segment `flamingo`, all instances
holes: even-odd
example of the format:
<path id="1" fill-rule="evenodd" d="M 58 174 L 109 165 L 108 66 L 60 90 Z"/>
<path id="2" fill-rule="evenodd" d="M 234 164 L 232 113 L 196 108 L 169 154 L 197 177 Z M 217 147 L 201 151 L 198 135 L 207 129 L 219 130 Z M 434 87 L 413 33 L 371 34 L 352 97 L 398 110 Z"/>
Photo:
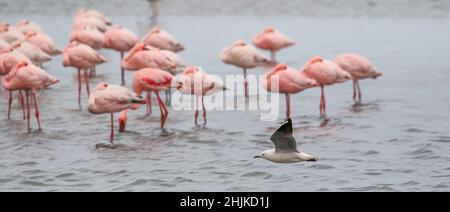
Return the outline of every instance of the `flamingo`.
<path id="1" fill-rule="evenodd" d="M 222 81 L 202 71 L 198 67 L 192 66 L 185 69 L 181 75 L 177 76 L 173 83 L 176 85 L 177 90 L 183 94 L 195 95 L 195 106 L 194 123 L 196 127 L 199 127 L 198 122 L 198 97 L 201 97 L 202 105 L 203 117 L 204 121 L 203 126 L 206 126 L 207 122 L 206 114 L 206 110 L 204 102 L 204 97 L 207 95 L 211 95 L 219 91 L 227 90 L 225 86 L 224 86 Z"/>
<path id="2" fill-rule="evenodd" d="M 39 114 L 38 102 L 36 98 L 36 92 L 38 89 L 42 89 L 59 82 L 59 80 L 54 77 L 38 67 L 30 63 L 23 61 L 19 61 L 10 73 L 2 78 L 2 86 L 7 90 L 25 90 L 26 95 L 27 113 L 27 123 L 29 133 L 30 131 L 30 108 L 29 99 L 30 95 L 32 96 L 35 108 L 35 115 L 37 120 L 39 132 L 42 130 Z"/>
<path id="3" fill-rule="evenodd" d="M 161 113 L 160 127 L 162 131 L 161 136 L 166 136 L 167 132 L 164 127 L 168 116 L 168 111 L 164 103 L 161 99 L 159 93 L 160 91 L 168 89 L 171 85 L 173 75 L 165 71 L 159 69 L 151 68 L 144 68 L 134 73 L 133 78 L 133 89 L 135 93 L 139 96 L 145 91 L 149 93 L 150 92 L 154 92 L 156 95 L 158 103 Z M 121 132 L 125 129 L 126 124 L 127 110 L 122 112 L 119 120 Z"/>
<path id="4" fill-rule="evenodd" d="M 94 114 L 98 114 L 111 113 L 111 130 L 110 141 L 113 145 L 114 137 L 114 113 L 123 111 L 129 108 L 132 109 L 137 109 L 137 104 L 142 104 L 146 102 L 143 99 L 135 94 L 127 88 L 121 86 L 115 85 L 110 85 L 106 83 L 101 83 L 97 85 L 92 94 L 89 98 L 89 104 L 88 109 L 90 113 Z"/>
<path id="5" fill-rule="evenodd" d="M 63 66 L 66 67 L 70 66 L 78 69 L 78 103 L 81 108 L 81 70 L 84 70 L 86 84 L 86 88 L 88 96 L 90 95 L 89 83 L 89 79 L 88 75 L 87 70 L 99 64 L 106 62 L 106 58 L 90 47 L 86 45 L 75 42 L 71 42 L 67 48 L 63 52 L 64 59 L 63 62 Z"/>
<path id="6" fill-rule="evenodd" d="M 262 49 L 269 50 L 271 54 L 271 59 L 273 63 L 276 63 L 276 59 L 275 56 L 276 52 L 284 48 L 291 46 L 295 44 L 295 41 L 276 30 L 272 27 L 267 27 L 264 31 L 258 34 L 253 37 L 253 44 L 257 47 Z"/>
<path id="7" fill-rule="evenodd" d="M 31 21 L 25 19 L 20 21 L 16 24 L 16 28 L 20 31 L 25 35 L 30 32 L 43 33 L 42 27 L 38 24 L 34 22 L 29 22 Z"/>
<path id="8" fill-rule="evenodd" d="M 84 18 L 93 19 L 97 19 L 101 21 L 107 25 L 111 25 L 112 23 L 112 21 L 108 19 L 105 15 L 100 12 L 96 10 L 84 8 L 81 8 L 81 9 L 77 11 L 75 15 L 75 19 L 80 19 Z"/>
<path id="9" fill-rule="evenodd" d="M 346 53 L 340 55 L 335 58 L 334 62 L 340 66 L 344 70 L 351 74 L 353 78 L 353 100 L 357 103 L 361 103 L 362 96 L 359 84 L 359 80 L 370 78 L 376 79 L 377 77 L 382 76 L 382 73 L 378 71 L 378 70 L 369 60 L 362 56 L 354 53 Z"/>
<path id="10" fill-rule="evenodd" d="M 246 44 L 242 39 L 239 39 L 221 51 L 220 56 L 224 63 L 234 65 L 238 67 L 243 68 L 244 78 L 244 93 L 245 97 L 249 96 L 248 90 L 247 71 L 248 68 L 254 68 L 263 65 L 269 61 L 261 55 L 262 54 L 255 48 L 251 46 Z"/>
<path id="11" fill-rule="evenodd" d="M 51 56 L 46 53 L 36 46 L 27 41 L 23 41 L 25 42 L 21 42 L 19 47 L 17 48 L 16 49 L 22 53 L 30 59 L 35 65 L 40 66 L 42 67 L 43 63 L 47 62 L 51 60 Z M 20 41 L 15 41 L 18 42 Z"/>
<path id="12" fill-rule="evenodd" d="M 177 67 L 176 62 L 176 58 L 174 58 L 163 51 L 153 47 L 149 46 L 141 41 L 135 45 L 126 56 L 122 59 L 122 67 L 126 70 L 134 71 L 139 70 L 145 68 L 154 68 L 164 70 L 175 70 Z M 148 103 L 147 108 L 147 115 L 151 114 L 151 92 L 147 92 L 147 97 Z"/>
<path id="13" fill-rule="evenodd" d="M 23 33 L 14 27 L 10 27 L 9 24 L 5 24 L 0 26 L 0 39 L 1 39 L 9 43 L 12 43 L 16 41 L 20 41 L 25 39 L 25 36 L 22 34 Z"/>
<path id="14" fill-rule="evenodd" d="M 0 76 L 4 76 L 9 74 L 10 72 L 16 65 L 19 61 L 24 61 L 30 63 L 32 62 L 24 55 L 17 51 L 15 51 L 13 46 L 6 49 L 5 49 L 0 52 Z M 25 112 L 24 98 L 21 90 L 18 90 L 19 94 L 19 102 L 21 103 L 23 115 L 23 118 L 26 119 Z M 12 92 L 10 89 L 9 94 L 9 100 L 8 115 L 8 119 L 10 119 L 11 110 L 12 96 Z"/>
<path id="15" fill-rule="evenodd" d="M 116 26 L 109 29 L 105 32 L 104 37 L 104 47 L 106 48 L 115 50 L 120 52 L 121 61 L 123 60 L 124 56 L 124 52 L 126 52 L 130 50 L 139 42 L 139 38 L 130 31 L 120 26 Z M 121 65 L 121 73 L 122 85 L 125 85 L 124 73 L 124 69 Z"/>
<path id="16" fill-rule="evenodd" d="M 85 44 L 91 47 L 92 48 L 97 50 L 103 47 L 104 43 L 104 34 L 97 29 L 97 28 L 86 26 L 79 28 L 74 28 L 74 29 L 71 34 L 70 38 L 70 42 L 74 41 L 78 41 L 80 43 Z"/>
<path id="17" fill-rule="evenodd" d="M 163 30 L 158 27 L 151 28 L 143 40 L 147 44 L 160 49 L 165 50 L 169 50 L 175 52 L 183 51 L 185 48 L 182 44 L 177 41 L 173 36 L 164 30 Z"/>
<path id="18" fill-rule="evenodd" d="M 62 52 L 57 47 L 55 43 L 51 37 L 43 33 L 32 32 L 28 32 L 30 33 L 27 33 L 27 41 L 32 44 L 38 47 L 44 52 L 51 56 L 55 56 L 61 54 Z"/>
<path id="19" fill-rule="evenodd" d="M 324 87 L 332 84 L 345 82 L 345 81 L 353 79 L 351 75 L 343 70 L 340 66 L 333 62 L 329 60 L 323 60 L 320 56 L 316 56 L 311 58 L 303 68 L 303 73 L 307 76 L 317 81 L 321 88 L 321 93 L 320 112 L 321 118 L 326 118 L 326 104 L 324 91 Z"/>
<path id="20" fill-rule="evenodd" d="M 263 86 L 267 91 L 281 93 L 285 94 L 286 100 L 286 120 L 289 120 L 291 118 L 290 114 L 291 110 L 290 103 L 290 95 L 295 94 L 309 88 L 314 87 L 319 85 L 314 79 L 308 77 L 303 73 L 288 66 L 285 64 L 281 63 L 276 65 L 273 69 L 264 74 L 263 79 Z M 278 77 L 278 81 L 274 81 L 273 77 Z M 276 83 L 277 86 L 273 86 L 272 83 Z"/>

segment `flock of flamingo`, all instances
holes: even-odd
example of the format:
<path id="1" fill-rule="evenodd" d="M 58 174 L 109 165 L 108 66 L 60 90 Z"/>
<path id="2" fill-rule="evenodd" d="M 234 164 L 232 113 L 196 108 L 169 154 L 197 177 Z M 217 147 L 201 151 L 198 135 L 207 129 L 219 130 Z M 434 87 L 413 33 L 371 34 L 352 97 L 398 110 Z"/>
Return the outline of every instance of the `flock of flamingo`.
<path id="1" fill-rule="evenodd" d="M 151 114 L 151 93 L 155 94 L 161 113 L 160 125 L 163 135 L 167 134 L 164 127 L 169 114 L 166 104 L 160 97 L 160 91 L 165 91 L 170 99 L 170 89 L 174 88 L 184 94 L 195 96 L 197 107 L 201 97 L 204 126 L 207 122 L 203 96 L 226 89 L 223 82 L 195 66 L 185 67 L 177 53 L 186 48 L 170 34 L 159 27 L 151 28 L 143 39 L 139 39 L 133 32 L 121 26 L 115 25 L 104 15 L 96 10 L 80 9 L 75 14 L 69 43 L 62 51 L 57 48 L 54 41 L 47 35 L 37 23 L 23 20 L 13 26 L 5 22 L 0 22 L 0 69 L 2 87 L 9 92 L 8 120 L 10 119 L 13 91 L 17 91 L 23 114 L 23 118 L 27 120 L 28 128 L 30 132 L 30 104 L 34 106 L 39 131 L 41 128 L 38 101 L 35 93 L 60 81 L 44 70 L 44 64 L 54 57 L 63 54 L 63 67 L 72 67 L 77 70 L 78 82 L 78 103 L 81 108 L 82 83 L 84 80 L 87 94 L 89 98 L 88 109 L 92 114 L 111 114 L 111 144 L 114 140 L 114 113 L 120 112 L 119 121 L 119 131 L 123 132 L 126 126 L 128 109 L 136 110 L 143 104 L 147 104 L 147 114 Z M 320 114 L 324 119 L 326 110 L 324 87 L 350 80 L 353 81 L 353 98 L 356 103 L 361 102 L 361 92 L 358 80 L 369 78 L 376 78 L 382 75 L 371 62 L 363 56 L 353 53 L 341 54 L 333 60 L 323 59 L 319 56 L 313 57 L 299 70 L 277 62 L 275 55 L 277 51 L 295 45 L 294 41 L 272 27 L 269 27 L 252 38 L 254 47 L 239 39 L 220 52 L 220 57 L 223 62 L 243 69 L 244 81 L 244 96 L 248 97 L 247 69 L 258 67 L 269 67 L 263 78 L 263 87 L 269 91 L 286 94 L 286 120 L 290 119 L 290 95 L 314 87 L 321 87 Z M 89 79 L 96 76 L 96 66 L 107 62 L 107 58 L 98 53 L 101 48 L 111 49 L 120 53 L 121 57 L 120 73 L 122 81 L 122 85 L 114 85 L 107 83 L 99 83 L 91 93 Z M 126 87 L 125 70 L 134 72 L 132 83 L 132 90 Z M 271 52 L 270 59 L 266 58 L 257 48 Z M 195 125 L 198 126 L 199 109 L 195 109 Z M 273 85 L 273 78 L 277 77 L 277 86 Z M 145 91 L 147 95 L 144 99 L 142 96 Z"/>

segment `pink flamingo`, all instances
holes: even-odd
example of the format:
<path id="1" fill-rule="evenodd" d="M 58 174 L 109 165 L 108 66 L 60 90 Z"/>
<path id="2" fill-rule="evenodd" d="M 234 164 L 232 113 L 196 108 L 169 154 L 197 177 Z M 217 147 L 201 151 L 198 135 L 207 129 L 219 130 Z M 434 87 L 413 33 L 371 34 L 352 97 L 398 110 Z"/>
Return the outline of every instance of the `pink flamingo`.
<path id="1" fill-rule="evenodd" d="M 134 73 L 133 78 L 133 89 L 135 93 L 139 96 L 145 91 L 148 93 L 153 92 L 155 93 L 157 98 L 158 104 L 160 108 L 161 114 L 160 129 L 161 127 L 162 132 L 161 136 L 166 136 L 167 132 L 164 127 L 166 121 L 168 116 L 168 111 L 164 103 L 161 99 L 159 93 L 160 91 L 168 89 L 171 85 L 173 75 L 165 71 L 159 69 L 151 68 L 144 68 Z M 121 132 L 125 129 L 127 113 L 127 110 L 122 112 L 119 120 Z"/>
<path id="2" fill-rule="evenodd" d="M 20 41 L 25 39 L 25 37 L 22 33 L 22 32 L 17 29 L 13 27 L 10 27 L 9 24 L 5 24 L 0 26 L 0 39 L 1 39 L 9 43 L 12 43 L 16 41 Z"/>
<path id="3" fill-rule="evenodd" d="M 33 32 L 39 33 L 43 33 L 42 27 L 38 24 L 33 22 L 31 22 L 28 20 L 25 19 L 20 21 L 16 24 L 16 28 L 20 31 L 25 35 L 28 33 Z"/>
<path id="4" fill-rule="evenodd" d="M 105 24 L 107 25 L 111 25 L 112 23 L 112 21 L 108 19 L 105 15 L 100 12 L 96 10 L 90 9 L 82 8 L 76 12 L 74 20 L 75 19 L 80 19 L 84 18 L 91 19 L 97 19 L 101 21 Z"/>
<path id="5" fill-rule="evenodd" d="M 115 50 L 120 52 L 121 61 L 123 60 L 124 56 L 124 52 L 126 52 L 132 49 L 139 41 L 138 37 L 133 33 L 130 31 L 120 26 L 116 26 L 109 29 L 105 32 L 104 37 L 104 47 L 106 48 Z M 121 65 L 121 73 L 122 85 L 125 85 L 124 73 L 124 69 Z"/>
<path id="6" fill-rule="evenodd" d="M 134 71 L 139 70 L 145 68 L 154 68 L 164 70 L 173 70 L 177 68 L 177 65 L 173 62 L 176 62 L 172 54 L 172 56 L 167 55 L 165 52 L 153 47 L 149 46 L 141 41 L 135 45 L 126 56 L 122 59 L 122 67 L 126 70 Z M 151 92 L 147 92 L 147 97 L 148 103 L 147 108 L 147 115 L 151 114 Z"/>
<path id="7" fill-rule="evenodd" d="M 271 59 L 273 63 L 276 63 L 275 53 L 280 50 L 287 47 L 294 45 L 296 43 L 290 38 L 289 38 L 280 32 L 271 27 L 267 27 L 264 31 L 260 33 L 253 37 L 253 44 L 257 47 L 262 49 L 269 50 L 271 53 Z"/>
<path id="8" fill-rule="evenodd" d="M 92 94 L 89 98 L 89 104 L 88 109 L 90 113 L 94 114 L 98 114 L 111 113 L 111 130 L 110 141 L 113 145 L 114 137 L 114 113 L 123 111 L 129 108 L 132 109 L 137 109 L 139 104 L 146 103 L 143 99 L 132 92 L 127 88 L 120 86 L 114 85 L 110 85 L 106 83 L 101 83 L 97 85 Z"/>
<path id="9" fill-rule="evenodd" d="M 255 48 L 251 46 L 246 44 L 242 39 L 236 41 L 221 51 L 220 56 L 224 63 L 234 65 L 238 67 L 243 68 L 244 78 L 244 93 L 245 97 L 249 96 L 248 92 L 247 69 L 250 68 L 254 68 L 265 64 L 269 61 L 261 55 L 262 54 Z"/>
<path id="10" fill-rule="evenodd" d="M 199 102 L 198 98 L 201 97 L 202 105 L 203 117 L 204 121 L 203 125 L 206 126 L 207 122 L 206 114 L 206 110 L 204 102 L 204 97 L 207 95 L 211 95 L 219 91 L 227 90 L 226 89 L 222 81 L 202 71 L 197 67 L 192 66 L 185 69 L 182 74 L 177 76 L 173 83 L 176 85 L 177 90 L 183 94 L 195 95 L 195 107 L 194 122 L 196 127 L 198 127 L 198 108 Z"/>
<path id="11" fill-rule="evenodd" d="M 27 33 L 27 41 L 32 44 L 38 47 L 44 52 L 51 56 L 55 56 L 61 54 L 62 52 L 57 47 L 55 43 L 51 37 L 43 33 L 42 33 L 31 32 Z"/>
<path id="12" fill-rule="evenodd" d="M 9 74 L 10 72 L 16 65 L 19 61 L 24 61 L 28 63 L 32 62 L 24 55 L 19 52 L 14 50 L 14 46 L 12 46 L 0 51 L 0 76 L 4 76 Z M 25 112 L 24 98 L 21 90 L 19 90 L 19 102 L 21 103 L 23 115 L 23 118 L 26 119 Z M 12 96 L 12 91 L 9 91 L 9 100 L 8 115 L 8 119 L 10 119 L 11 110 Z"/>
<path id="13" fill-rule="evenodd" d="M 63 66 L 66 67 L 70 66 L 78 69 L 78 103 L 81 108 L 81 70 L 84 70 L 84 74 L 86 83 L 86 88 L 88 96 L 90 95 L 89 82 L 89 78 L 87 70 L 99 64 L 106 62 L 106 58 L 90 47 L 86 45 L 75 42 L 71 42 L 67 48 L 63 52 L 64 59 L 63 62 Z"/>
<path id="14" fill-rule="evenodd" d="M 346 53 L 340 55 L 335 58 L 334 62 L 340 66 L 344 70 L 351 74 L 353 78 L 353 100 L 357 103 L 361 103 L 362 96 L 359 84 L 359 80 L 370 78 L 376 79 L 377 77 L 382 76 L 382 73 L 378 71 L 378 70 L 369 60 L 362 56 L 354 53 Z M 358 100 L 356 99 L 358 95 Z"/>
<path id="15" fill-rule="evenodd" d="M 11 91 L 14 90 L 25 90 L 26 95 L 27 113 L 27 117 L 28 131 L 30 131 L 30 108 L 29 99 L 30 95 L 32 96 L 35 108 L 35 113 L 38 125 L 38 129 L 42 130 L 39 114 L 38 102 L 36 98 L 36 91 L 39 89 L 43 89 L 51 85 L 55 84 L 59 82 L 57 79 L 38 67 L 28 63 L 24 61 L 19 61 L 13 69 L 9 74 L 2 78 L 2 86 L 6 89 Z M 29 93 L 31 90 L 31 94 Z"/>
<path id="16" fill-rule="evenodd" d="M 326 104 L 324 91 L 324 87 L 336 83 L 341 83 L 352 79 L 351 75 L 343 70 L 335 63 L 329 60 L 323 60 L 320 56 L 315 56 L 309 60 L 303 69 L 303 73 L 307 76 L 317 81 L 321 88 L 320 114 L 322 118 L 326 118 Z"/>
<path id="17" fill-rule="evenodd" d="M 104 34 L 97 29 L 92 27 L 81 27 L 83 28 L 73 30 L 70 37 L 70 42 L 74 41 L 78 41 L 80 43 L 85 44 L 91 47 L 92 48 L 97 50 L 103 47 L 104 43 Z"/>
<path id="18" fill-rule="evenodd" d="M 277 65 L 263 76 L 263 86 L 267 91 L 281 93 L 285 94 L 286 100 L 286 120 L 291 118 L 290 114 L 291 110 L 290 103 L 290 95 L 295 94 L 309 88 L 314 87 L 319 85 L 314 79 L 308 77 L 303 73 L 288 66 L 285 64 L 281 63 Z M 273 86 L 272 83 L 275 83 L 276 86 Z M 272 78 L 276 76 L 278 78 Z"/>
<path id="19" fill-rule="evenodd" d="M 169 50 L 175 52 L 183 51 L 185 48 L 182 44 L 177 41 L 173 36 L 164 30 L 163 30 L 158 27 L 155 27 L 151 29 L 150 30 L 145 37 L 144 40 L 145 43 L 154 47 L 164 50 Z"/>
<path id="20" fill-rule="evenodd" d="M 36 46 L 27 41 L 23 41 L 25 42 L 21 42 L 19 47 L 17 48 L 16 49 L 22 53 L 30 59 L 35 65 L 40 66 L 42 67 L 43 63 L 47 62 L 51 60 L 51 56 L 46 53 Z"/>

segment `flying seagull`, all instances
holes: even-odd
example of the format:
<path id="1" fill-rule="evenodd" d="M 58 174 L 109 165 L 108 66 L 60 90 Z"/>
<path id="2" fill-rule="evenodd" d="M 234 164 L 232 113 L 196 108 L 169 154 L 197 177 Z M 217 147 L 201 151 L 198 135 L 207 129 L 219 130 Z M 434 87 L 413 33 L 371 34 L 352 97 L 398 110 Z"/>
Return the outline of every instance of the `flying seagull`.
<path id="1" fill-rule="evenodd" d="M 317 161 L 317 158 L 311 155 L 298 151 L 295 138 L 293 137 L 293 133 L 292 122 L 290 118 L 285 121 L 279 129 L 272 135 L 270 139 L 275 145 L 275 149 L 266 150 L 253 158 L 262 158 L 273 162 L 280 163 L 292 163 L 304 161 Z"/>

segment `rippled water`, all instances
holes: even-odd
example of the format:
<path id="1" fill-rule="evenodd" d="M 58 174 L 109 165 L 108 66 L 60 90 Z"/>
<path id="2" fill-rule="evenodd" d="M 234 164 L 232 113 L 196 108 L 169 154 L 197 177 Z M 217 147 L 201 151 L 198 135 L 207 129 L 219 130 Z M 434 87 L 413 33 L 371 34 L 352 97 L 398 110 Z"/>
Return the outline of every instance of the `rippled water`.
<path id="1" fill-rule="evenodd" d="M 0 190 L 5 191 L 448 191 L 450 184 L 450 113 L 450 84 L 450 41 L 450 19 L 358 19 L 258 18 L 251 16 L 217 16 L 207 18 L 195 16 L 164 16 L 158 22 L 188 47 L 181 55 L 187 64 L 198 64 L 214 74 L 241 73 L 239 69 L 222 64 L 218 56 L 219 50 L 239 37 L 247 39 L 267 25 L 273 25 L 299 42 L 296 46 L 282 51 L 277 58 L 295 67 L 301 67 L 310 56 L 317 55 L 331 58 L 342 52 L 355 51 L 367 56 L 383 71 L 384 76 L 376 80 L 361 81 L 364 106 L 352 107 L 352 87 L 351 82 L 326 88 L 329 123 L 326 127 L 319 127 L 319 89 L 312 89 L 292 97 L 295 134 L 301 150 L 322 158 L 315 163 L 277 164 L 253 158 L 257 153 L 273 147 L 268 138 L 281 122 L 284 112 L 282 108 L 278 122 L 261 122 L 259 111 L 209 111 L 208 128 L 193 129 L 193 111 L 170 111 L 167 126 L 172 135 L 164 138 L 159 137 L 159 112 L 155 105 L 151 118 L 144 117 L 145 110 L 131 111 L 127 133 L 119 134 L 116 141 L 124 145 L 114 149 L 95 149 L 96 144 L 109 142 L 109 115 L 95 116 L 77 108 L 75 70 L 62 68 L 60 56 L 46 65 L 46 69 L 61 80 L 59 84 L 38 94 L 44 131 L 26 133 L 26 122 L 21 120 L 19 104 L 15 98 L 13 120 L 6 120 L 7 92 L 0 90 Z M 62 48 L 69 37 L 71 18 L 33 14 L 0 15 L 0 20 L 15 22 L 24 16 L 40 23 Z M 102 81 L 119 83 L 119 56 L 116 52 L 101 50 L 112 62 L 98 67 L 99 78 L 93 79 L 92 85 Z M 150 24 L 146 17 L 137 15 L 120 16 L 110 18 L 142 35 Z M 253 74 L 263 74 L 263 69 L 249 71 Z M 84 107 L 88 101 L 84 95 Z"/>

